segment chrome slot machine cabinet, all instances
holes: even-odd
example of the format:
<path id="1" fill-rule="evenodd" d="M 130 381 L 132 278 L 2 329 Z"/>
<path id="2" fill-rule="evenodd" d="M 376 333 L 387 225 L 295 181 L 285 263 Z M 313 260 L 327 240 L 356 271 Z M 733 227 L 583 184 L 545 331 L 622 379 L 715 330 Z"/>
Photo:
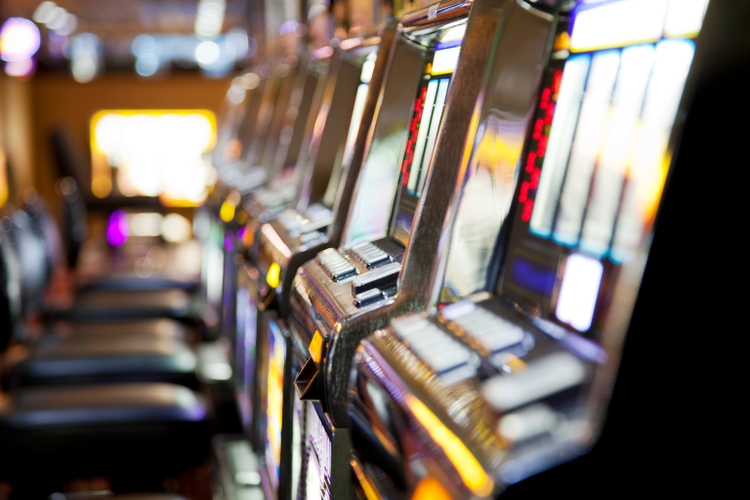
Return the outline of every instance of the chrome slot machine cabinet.
<path id="1" fill-rule="evenodd" d="M 509 215 L 500 225 L 497 239 L 487 241 L 489 252 L 470 254 L 482 240 L 475 214 L 491 210 L 465 197 L 450 228 L 450 243 L 441 253 L 445 264 L 434 277 L 431 313 L 402 316 L 366 339 L 360 347 L 352 386 L 351 415 L 362 422 L 364 446 L 357 453 L 365 483 L 377 489 L 397 484 L 396 497 L 431 487 L 453 497 L 494 495 L 517 482 L 581 455 L 595 442 L 600 431 L 654 231 L 655 219 L 679 133 L 683 92 L 689 79 L 706 3 L 652 2 L 646 9 L 640 1 L 620 0 L 599 3 L 577 2 L 572 7 L 566 29 L 558 30 L 519 164 L 515 188 L 502 196 Z M 481 261 L 488 262 L 485 275 L 470 273 Z M 378 444 L 384 458 L 365 452 Z M 393 462 L 407 465 L 404 470 L 389 466 Z M 382 481 L 384 471 L 396 480 Z"/>
<path id="2" fill-rule="evenodd" d="M 447 202 L 458 174 L 465 141 L 472 124 L 471 115 L 478 95 L 495 33 L 501 18 L 503 2 L 439 2 L 401 17 L 365 155 L 340 248 L 324 250 L 297 271 L 290 297 L 290 360 L 303 366 L 287 396 L 298 416 L 300 435 L 294 438 L 294 448 L 303 449 L 300 495 L 340 498 L 351 493 L 350 441 L 346 405 L 348 376 L 357 343 L 377 325 L 385 325 L 392 315 L 424 308 L 420 294 L 438 245 L 439 233 L 433 231 L 436 221 L 441 224 L 447 210 Z"/>
<path id="3" fill-rule="evenodd" d="M 298 372 L 288 358 L 288 329 L 285 322 L 290 287 L 288 282 L 301 263 L 312 258 L 319 249 L 330 246 L 329 237 L 338 238 L 348 205 L 344 198 L 350 196 L 359 167 L 363 140 L 369 128 L 395 30 L 394 24 L 375 29 L 371 34 L 345 40 L 333 51 L 331 66 L 318 116 L 308 131 L 311 135 L 306 161 L 306 173 L 297 205 L 284 211 L 274 220 L 261 226 L 257 240 L 255 264 L 247 266 L 253 278 L 247 283 L 258 311 L 256 325 L 249 325 L 245 335 L 257 336 L 254 363 L 257 383 L 247 388 L 255 403 L 257 422 L 256 446 L 261 457 L 264 489 L 268 495 L 284 499 L 296 490 L 296 481 L 301 455 L 290 448 L 292 442 L 286 431 L 293 428 L 292 410 L 286 396 L 292 377 L 289 371 Z"/>

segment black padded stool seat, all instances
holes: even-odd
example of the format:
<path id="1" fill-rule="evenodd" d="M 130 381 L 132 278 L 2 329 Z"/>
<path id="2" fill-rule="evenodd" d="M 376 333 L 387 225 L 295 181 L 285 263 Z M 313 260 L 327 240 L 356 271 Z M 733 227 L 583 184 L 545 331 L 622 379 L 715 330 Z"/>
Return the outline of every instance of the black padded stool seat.
<path id="1" fill-rule="evenodd" d="M 135 334 L 152 336 L 160 338 L 168 338 L 184 340 L 190 336 L 190 331 L 188 327 L 173 319 L 160 318 L 156 319 L 108 321 L 95 321 L 79 322 L 59 321 L 51 323 L 46 329 L 47 334 L 59 337 L 95 336 L 114 336 Z"/>
<path id="2" fill-rule="evenodd" d="M 98 320 L 116 320 L 142 318 L 172 318 L 182 320 L 189 320 L 197 317 L 195 304 L 191 295 L 182 290 L 115 291 L 111 290 L 98 290 L 78 294 L 72 307 L 68 309 L 49 311 L 47 316 L 52 319 L 60 319 L 77 321 Z"/>
<path id="3" fill-rule="evenodd" d="M 11 392 L 5 400 L 0 400 L 0 476 L 21 478 L 29 474 L 41 478 L 74 474 L 78 477 L 102 475 L 111 476 L 127 471 L 128 475 L 145 474 L 169 474 L 185 470 L 204 461 L 210 445 L 208 411 L 200 397 L 191 389 L 171 384 L 148 383 L 66 387 L 17 389 Z"/>
<path id="4" fill-rule="evenodd" d="M 124 335 L 76 335 L 66 338 L 49 336 L 32 345 L 28 356 L 11 367 L 11 378 L 15 386 L 94 384 L 124 382 L 167 382 L 197 388 L 199 384 L 196 374 L 197 360 L 195 354 L 182 340 L 135 331 Z"/>
<path id="5" fill-rule="evenodd" d="M 164 276 L 151 276 L 146 278 L 142 278 L 135 275 L 121 274 L 123 275 L 112 275 L 93 278 L 80 285 L 78 292 L 86 292 L 100 290 L 140 291 L 177 289 L 192 292 L 197 289 L 199 282 L 197 279 L 182 279 Z"/>
<path id="6" fill-rule="evenodd" d="M 93 494 L 88 493 L 84 494 L 78 494 L 74 493 L 70 494 L 55 493 L 49 497 L 49 500 L 189 500 L 181 495 L 166 493 L 143 493 L 121 494 L 101 494 L 97 493 Z"/>

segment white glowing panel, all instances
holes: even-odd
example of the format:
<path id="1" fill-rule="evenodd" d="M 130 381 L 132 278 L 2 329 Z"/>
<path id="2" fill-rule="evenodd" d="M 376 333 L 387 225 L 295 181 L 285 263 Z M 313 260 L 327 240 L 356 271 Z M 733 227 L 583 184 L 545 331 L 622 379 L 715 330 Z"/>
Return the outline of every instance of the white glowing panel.
<path id="1" fill-rule="evenodd" d="M 594 169 L 599 151 L 614 86 L 620 62 L 620 51 L 613 50 L 598 53 L 593 57 L 585 94 L 581 108 L 579 121 L 572 147 L 553 236 L 556 241 L 568 245 L 576 244 L 580 234 L 582 222 Z"/>
<path id="2" fill-rule="evenodd" d="M 423 111 L 419 127 L 414 154 L 412 166 L 412 174 L 409 179 L 408 184 L 408 188 L 410 192 L 414 192 L 418 178 L 417 171 L 414 167 L 420 165 L 419 159 L 421 159 L 425 151 L 427 141 L 426 140 L 429 130 L 430 119 L 433 109 L 432 103 L 435 103 L 435 98 L 438 88 L 438 81 L 434 80 L 429 82 L 424 103 Z"/>
<path id="3" fill-rule="evenodd" d="M 530 230 L 534 233 L 545 237 L 551 234 L 554 217 L 575 130 L 587 75 L 589 70 L 591 59 L 588 55 L 572 57 L 567 61 L 563 75 L 556 107 L 556 118 L 552 124 L 533 211 L 530 221 Z"/>
<path id="4" fill-rule="evenodd" d="M 657 44 L 655 52 L 655 61 L 645 100 L 627 185 L 615 232 L 612 253 L 613 260 L 623 262 L 632 257 L 640 244 L 647 228 L 653 221 L 669 164 L 668 142 L 694 53 L 694 45 L 692 41 L 678 40 L 666 40 Z"/>
<path id="5" fill-rule="evenodd" d="M 582 332 L 588 330 L 591 326 L 604 267 L 600 261 L 578 254 L 572 254 L 567 260 L 556 310 L 556 315 L 559 320 Z"/>
<path id="6" fill-rule="evenodd" d="M 692 37 L 697 35 L 700 30 L 708 3 L 708 0 L 670 0 L 665 22 L 664 32 L 666 37 Z"/>
<path id="7" fill-rule="evenodd" d="M 654 59 L 654 46 L 649 44 L 626 48 L 622 51 L 621 66 L 613 96 L 611 109 L 605 129 L 602 147 L 594 179 L 591 198 L 587 208 L 580 247 L 589 253 L 599 257 L 603 256 L 608 250 L 619 205 L 624 178 L 631 158 L 639 117 Z"/>
<path id="8" fill-rule="evenodd" d="M 662 37 L 666 12 L 667 12 L 668 0 L 624 0 L 582 10 L 575 15 L 570 45 L 571 51 L 576 52 L 618 47 L 643 42 L 655 42 Z"/>
<path id="9" fill-rule="evenodd" d="M 127 196 L 160 196 L 165 203 L 171 205 L 198 205 L 205 199 L 207 186 L 210 182 L 210 166 L 202 156 L 214 145 L 216 131 L 215 118 L 212 112 L 204 110 L 115 110 L 97 112 L 91 120 L 92 172 L 92 190 L 97 197 L 105 197 L 112 191 L 112 178 L 115 173 L 120 194 Z"/>
<path id="10" fill-rule="evenodd" d="M 461 47 L 456 47 L 440 50 L 435 53 L 432 65 L 431 74 L 434 75 L 439 75 L 451 73 L 454 71 L 457 65 Z"/>
<path id="11" fill-rule="evenodd" d="M 441 122 L 445 105 L 448 88 L 450 80 L 446 79 L 441 79 L 439 85 L 436 100 L 433 108 L 428 135 L 428 140 L 422 160 L 419 175 L 419 180 L 416 195 L 421 196 L 422 189 L 424 185 L 425 176 L 430 162 L 435 145 L 439 127 Z"/>

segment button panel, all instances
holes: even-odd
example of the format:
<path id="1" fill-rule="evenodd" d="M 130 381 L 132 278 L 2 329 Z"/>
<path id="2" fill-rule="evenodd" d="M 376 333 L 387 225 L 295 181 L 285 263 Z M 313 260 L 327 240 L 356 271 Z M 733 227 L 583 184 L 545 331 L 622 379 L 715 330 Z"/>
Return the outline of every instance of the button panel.
<path id="1" fill-rule="evenodd" d="M 320 264 L 324 268 L 334 281 L 339 281 L 358 274 L 356 268 L 342 255 L 335 248 L 329 248 L 319 253 L 316 259 Z"/>
<path id="2" fill-rule="evenodd" d="M 433 369 L 445 384 L 452 384 L 472 377 L 477 373 L 472 362 L 476 357 L 469 348 L 434 323 L 418 315 L 392 321 L 393 329 L 410 347 L 415 354 Z"/>
<path id="3" fill-rule="evenodd" d="M 369 270 L 377 266 L 391 261 L 390 255 L 372 243 L 366 242 L 357 245 L 350 250 L 358 260 L 359 259 Z"/>
<path id="4" fill-rule="evenodd" d="M 396 286 L 401 268 L 401 263 L 394 262 L 367 272 L 356 277 L 352 282 L 352 294 L 356 296 L 374 288 L 385 290 Z"/>
<path id="5" fill-rule="evenodd" d="M 481 307 L 475 307 L 466 313 L 453 317 L 452 321 L 491 353 L 496 353 L 524 343 L 533 342 L 533 337 L 525 332 L 523 328 Z"/>

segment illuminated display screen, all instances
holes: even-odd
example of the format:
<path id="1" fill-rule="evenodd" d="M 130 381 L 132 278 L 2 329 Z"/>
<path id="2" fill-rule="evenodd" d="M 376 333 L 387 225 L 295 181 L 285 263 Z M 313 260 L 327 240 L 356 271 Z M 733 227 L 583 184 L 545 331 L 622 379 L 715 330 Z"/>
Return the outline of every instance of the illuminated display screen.
<path id="1" fill-rule="evenodd" d="M 216 132 L 216 119 L 212 112 L 205 110 L 102 110 L 94 114 L 90 125 L 92 164 L 92 193 L 101 199 L 113 193 L 125 196 L 159 196 L 163 203 L 170 206 L 194 206 L 204 202 L 211 177 L 209 164 L 202 155 L 213 148 Z"/>
<path id="2" fill-rule="evenodd" d="M 610 275 L 616 276 L 619 266 L 635 261 L 647 244 L 660 199 L 671 156 L 668 143 L 694 52 L 694 43 L 689 39 L 663 38 L 667 1 L 662 8 L 643 10 L 651 23 L 658 19 L 657 42 L 640 44 L 643 34 L 625 32 L 609 33 L 590 19 L 598 19 L 606 25 L 614 22 L 606 17 L 633 6 L 627 2 L 605 2 L 604 18 L 592 8 L 584 9 L 586 16 L 575 20 L 570 38 L 557 36 L 556 49 L 573 48 L 571 57 L 553 57 L 546 76 L 523 163 L 517 197 L 517 220 L 512 230 L 510 247 L 500 293 L 540 311 L 543 315 L 586 333 L 596 322 L 596 312 L 610 297 L 601 291 Z M 603 47 L 607 49 L 586 52 L 582 47 Z M 560 49 L 556 54 L 568 54 Z"/>
<path id="3" fill-rule="evenodd" d="M 281 452 L 283 404 L 284 364 L 286 353 L 286 341 L 276 322 L 270 321 L 269 326 L 268 350 L 269 354 L 267 378 L 266 427 L 265 440 L 265 452 L 266 464 L 271 478 L 273 490 L 278 490 L 281 459 Z"/>
<path id="4" fill-rule="evenodd" d="M 413 107 L 412 117 L 409 126 L 409 136 L 401 166 L 401 186 L 399 190 L 397 206 L 394 215 L 392 235 L 403 244 L 407 244 L 414 214 L 418 200 L 421 196 L 443 115 L 452 73 L 455 69 L 460 51 L 460 45 L 436 51 L 430 64 L 426 66 L 425 80 L 419 91 Z"/>
<path id="5" fill-rule="evenodd" d="M 365 105 L 370 81 L 372 77 L 377 56 L 377 51 L 369 54 L 362 66 L 360 77 L 360 83 L 357 90 L 349 126 L 346 138 L 342 161 L 338 161 L 339 168 L 335 169 L 328 184 L 323 200 L 323 204 L 330 209 L 333 206 L 338 189 L 342 171 L 346 166 L 350 165 Z"/>
<path id="6" fill-rule="evenodd" d="M 305 484 L 305 498 L 314 498 L 324 500 L 331 500 L 331 463 L 332 449 L 330 440 L 317 412 L 314 403 L 306 402 L 306 420 L 305 453 L 306 457 Z"/>
<path id="7" fill-rule="evenodd" d="M 236 322 L 235 367 L 234 372 L 240 375 L 235 380 L 235 388 L 241 416 L 245 427 L 250 424 L 252 417 L 252 393 L 253 389 L 257 331 L 257 302 L 255 294 L 255 288 L 252 284 L 246 270 L 242 267 L 238 272 L 238 288 L 236 300 Z"/>

